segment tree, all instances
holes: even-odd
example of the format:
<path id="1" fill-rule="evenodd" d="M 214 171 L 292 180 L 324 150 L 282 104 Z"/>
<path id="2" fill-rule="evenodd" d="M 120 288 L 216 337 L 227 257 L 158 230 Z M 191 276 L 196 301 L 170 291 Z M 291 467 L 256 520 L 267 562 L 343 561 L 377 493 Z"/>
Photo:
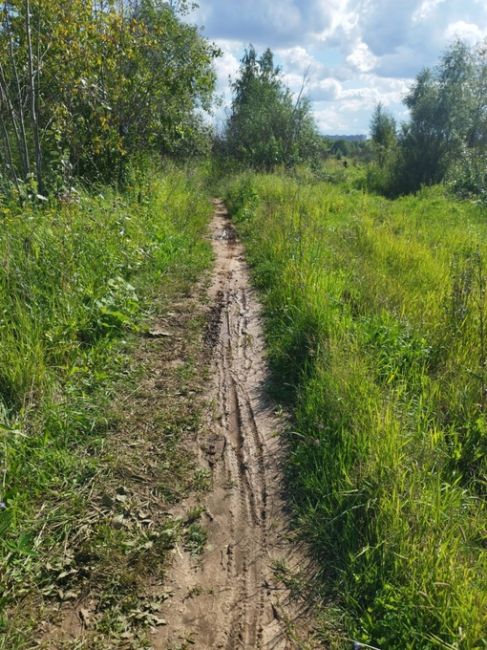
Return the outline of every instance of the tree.
<path id="1" fill-rule="evenodd" d="M 257 169 L 270 170 L 279 164 L 294 165 L 301 161 L 312 159 L 319 149 L 317 130 L 311 114 L 310 103 L 301 92 L 296 100 L 282 81 L 279 67 L 274 65 L 272 52 L 268 48 L 260 58 L 251 45 L 242 58 L 239 75 L 232 85 L 233 97 L 231 113 L 226 126 L 225 139 L 227 152 L 233 157 Z"/>
<path id="2" fill-rule="evenodd" d="M 336 159 L 341 159 L 342 156 L 347 156 L 351 155 L 353 148 L 353 144 L 346 140 L 341 138 L 336 140 L 331 144 L 330 151 L 338 158 Z"/>
<path id="3" fill-rule="evenodd" d="M 394 171 L 394 188 L 397 193 L 415 191 L 424 185 L 442 182 L 453 168 L 457 169 L 462 160 L 469 164 L 481 154 L 485 157 L 485 147 L 487 143 L 487 81 L 486 48 L 471 48 L 459 41 L 450 46 L 443 55 L 438 66 L 433 69 L 425 69 L 419 74 L 404 102 L 411 112 L 411 120 L 403 126 L 399 138 L 399 149 Z"/>
<path id="4" fill-rule="evenodd" d="M 396 143 L 396 122 L 392 115 L 387 112 L 380 102 L 376 107 L 371 120 L 370 129 L 371 135 L 378 164 L 381 168 L 384 166 L 388 153 L 390 153 Z"/>
<path id="5" fill-rule="evenodd" d="M 131 156 L 148 150 L 172 155 L 182 152 L 194 152 L 208 137 L 208 130 L 201 118 L 201 113 L 210 109 L 216 79 L 212 64 L 219 51 L 200 35 L 196 28 L 181 20 L 177 10 L 185 10 L 187 2 L 176 2 L 173 7 L 160 0 L 26 0 L 3 0 L 0 34 L 0 137 L 3 141 L 0 153 L 3 180 L 14 184 L 19 192 L 43 193 L 66 184 L 72 176 L 108 181 L 119 178 Z"/>

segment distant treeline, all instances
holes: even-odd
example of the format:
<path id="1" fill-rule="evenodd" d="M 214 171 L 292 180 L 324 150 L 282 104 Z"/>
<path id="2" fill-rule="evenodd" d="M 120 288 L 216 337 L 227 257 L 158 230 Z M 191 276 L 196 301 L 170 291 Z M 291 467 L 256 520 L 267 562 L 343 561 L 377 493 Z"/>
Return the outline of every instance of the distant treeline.
<path id="1" fill-rule="evenodd" d="M 238 77 L 232 82 L 233 98 L 230 112 L 223 131 L 215 140 L 215 153 L 231 166 L 235 164 L 263 171 L 270 171 L 280 166 L 291 167 L 303 163 L 319 165 L 322 160 L 331 156 L 339 158 L 351 156 L 371 158 L 371 149 L 365 135 L 321 135 L 312 114 L 310 100 L 305 96 L 305 83 L 295 96 L 283 81 L 280 67 L 275 65 L 272 51 L 268 48 L 260 57 L 251 44 L 242 59 Z"/>
<path id="2" fill-rule="evenodd" d="M 337 141 L 341 140 L 353 142 L 363 142 L 367 140 L 367 136 L 363 134 L 351 135 L 330 135 L 326 134 L 324 137 L 329 140 L 333 141 Z"/>
<path id="3" fill-rule="evenodd" d="M 458 40 L 446 50 L 437 66 L 420 71 L 403 102 L 410 111 L 410 120 L 399 127 L 391 114 L 379 103 L 371 119 L 371 140 L 365 135 L 320 135 L 312 114 L 310 103 L 305 94 L 305 85 L 295 97 L 283 81 L 280 68 L 274 64 L 272 52 L 268 49 L 260 57 L 251 45 L 242 59 L 238 78 L 232 83 L 233 101 L 224 131 L 216 140 L 215 151 L 228 161 L 259 170 L 270 171 L 279 166 L 291 167 L 302 162 L 318 166 L 321 160 L 331 156 L 338 158 L 350 157 L 373 163 L 367 171 L 367 188 L 391 196 L 415 192 L 423 186 L 447 182 L 457 194 L 465 197 L 474 196 L 487 201 L 487 43 L 473 47 Z"/>

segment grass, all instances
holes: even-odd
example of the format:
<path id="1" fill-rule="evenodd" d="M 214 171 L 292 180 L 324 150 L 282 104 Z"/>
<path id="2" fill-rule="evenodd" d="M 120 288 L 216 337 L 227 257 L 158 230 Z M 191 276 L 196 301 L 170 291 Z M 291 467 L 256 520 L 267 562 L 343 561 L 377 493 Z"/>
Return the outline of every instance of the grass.
<path id="1" fill-rule="evenodd" d="M 202 238 L 211 209 L 199 178 L 193 173 L 152 167 L 144 170 L 134 169 L 126 189 L 122 193 L 105 187 L 96 195 L 81 192 L 43 206 L 26 205 L 22 210 L 4 203 L 0 209 L 0 435 L 0 648 L 22 648 L 33 639 L 28 606 L 54 598 L 64 603 L 70 599 L 71 574 L 86 573 L 94 562 L 113 568 L 123 556 L 138 566 L 149 551 L 159 557 L 173 532 L 169 522 L 161 522 L 158 534 L 141 532 L 140 513 L 130 511 L 132 496 L 123 489 L 129 471 L 110 437 L 127 417 L 122 407 L 112 408 L 115 401 L 134 403 L 137 379 L 144 368 L 138 368 L 133 350 L 154 310 L 169 309 L 162 303 L 199 277 L 211 260 L 210 246 Z M 183 482 L 191 481 L 191 464 L 175 452 L 179 439 L 176 433 L 196 427 L 197 414 L 179 411 L 173 400 L 172 409 L 154 413 L 159 438 L 170 428 L 160 453 L 151 455 L 160 461 L 158 494 L 176 501 Z M 83 549 L 79 541 L 93 495 L 101 497 L 98 505 L 120 518 L 120 526 L 97 520 Z M 99 575 L 106 597 L 124 602 L 122 589 L 126 587 L 129 601 L 133 571 L 124 578 L 114 570 L 113 576 Z M 111 496 L 98 494 L 102 485 L 113 489 Z M 119 580 L 119 589 L 109 589 L 109 579 Z M 134 432 L 132 448 L 143 439 Z M 72 543 L 78 538 L 78 547 L 73 557 Z M 173 341 L 153 343 L 174 347 Z M 204 477 L 194 475 L 195 482 L 204 483 Z M 191 370 L 186 370 L 185 380 L 190 380 Z M 186 474 L 180 482 L 177 471 Z"/>
<path id="2" fill-rule="evenodd" d="M 322 571 L 323 590 L 330 590 L 346 612 L 351 639 L 382 648 L 426 649 L 437 648 L 475 650 L 487 647 L 486 626 L 487 605 L 485 539 L 487 352 L 487 225 L 485 209 L 450 199 L 436 188 L 394 202 L 353 189 L 353 183 L 327 182 L 302 173 L 298 179 L 283 174 L 263 175 L 243 174 L 228 181 L 225 190 L 230 208 L 245 239 L 256 285 L 261 289 L 265 306 L 268 345 L 276 395 L 293 406 L 294 422 L 289 437 L 288 486 L 298 528 L 311 543 Z"/>

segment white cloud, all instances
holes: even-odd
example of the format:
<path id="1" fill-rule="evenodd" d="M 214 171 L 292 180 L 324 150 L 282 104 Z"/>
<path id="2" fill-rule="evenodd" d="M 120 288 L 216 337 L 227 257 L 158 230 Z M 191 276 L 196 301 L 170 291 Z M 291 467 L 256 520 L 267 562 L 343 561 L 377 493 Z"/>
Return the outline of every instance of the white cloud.
<path id="1" fill-rule="evenodd" d="M 426 20 L 430 15 L 436 8 L 446 0 L 423 0 L 414 12 L 413 11 L 412 18 L 413 22 L 417 23 Z"/>
<path id="2" fill-rule="evenodd" d="M 219 78 L 223 78 L 228 79 L 229 76 L 233 76 L 238 72 L 239 66 L 239 59 L 238 57 L 239 51 L 232 42 L 219 41 L 215 44 L 222 50 L 222 56 L 215 60 L 215 67 Z"/>
<path id="3" fill-rule="evenodd" d="M 347 133 L 351 132 L 350 120 L 345 116 L 340 116 L 333 108 L 327 107 L 323 107 L 319 104 L 315 104 L 314 116 L 319 129 L 324 133 L 332 134 Z"/>
<path id="4" fill-rule="evenodd" d="M 472 44 L 487 36 L 487 0 L 361 0 L 238 0 L 200 0 L 201 8 L 191 16 L 196 23 L 207 26 L 204 33 L 222 48 L 225 56 L 216 63 L 220 91 L 227 106 L 232 99 L 227 80 L 229 75 L 235 77 L 244 48 L 253 43 L 260 52 L 266 47 L 271 47 L 283 71 L 285 81 L 293 92 L 299 92 L 305 75 L 307 79 L 306 87 L 319 126 L 323 131 L 336 133 L 367 132 L 372 108 L 380 100 L 401 120 L 406 114 L 402 100 L 413 78 L 423 67 L 434 65 L 447 45 L 456 38 L 461 38 Z"/>
<path id="5" fill-rule="evenodd" d="M 237 39 L 245 43 L 265 44 L 274 47 L 295 45 L 301 43 L 303 36 L 321 32 L 329 27 L 331 16 L 327 1 L 321 0 L 267 0 L 242 0 L 237 3 L 227 0 L 202 0 L 200 8 L 190 15 L 204 25 L 208 34 L 216 38 Z"/>
<path id="6" fill-rule="evenodd" d="M 342 96 L 343 90 L 341 83 L 333 78 L 326 78 L 310 84 L 307 89 L 307 93 L 312 101 L 333 101 L 338 99 Z"/>
<path id="7" fill-rule="evenodd" d="M 286 71 L 297 72 L 303 74 L 319 74 L 323 69 L 325 67 L 318 63 L 314 57 L 302 46 L 296 46 L 291 48 L 277 49 L 276 51 Z"/>
<path id="8" fill-rule="evenodd" d="M 351 53 L 346 58 L 347 62 L 361 72 L 368 72 L 376 66 L 378 62 L 378 58 L 372 53 L 367 45 L 363 42 L 359 41 L 354 46 Z"/>
<path id="9" fill-rule="evenodd" d="M 487 34 L 486 28 L 481 29 L 477 24 L 465 22 L 461 20 L 449 25 L 446 31 L 446 36 L 448 40 L 460 39 L 472 45 L 477 43 L 485 38 Z"/>

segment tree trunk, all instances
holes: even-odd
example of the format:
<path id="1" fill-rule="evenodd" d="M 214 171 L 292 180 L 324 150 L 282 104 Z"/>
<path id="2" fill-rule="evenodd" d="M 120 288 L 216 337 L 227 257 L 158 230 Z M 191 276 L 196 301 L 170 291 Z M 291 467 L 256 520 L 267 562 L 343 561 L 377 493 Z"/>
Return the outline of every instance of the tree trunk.
<path id="1" fill-rule="evenodd" d="M 33 131 L 36 165 L 36 175 L 38 191 L 40 194 L 44 194 L 44 189 L 42 171 L 42 155 L 40 138 L 38 115 L 38 78 L 36 83 L 36 76 L 39 77 L 39 68 L 37 68 L 37 76 L 34 70 L 34 59 L 32 41 L 31 25 L 30 6 L 30 0 L 25 0 L 25 25 L 27 38 L 28 52 L 29 88 L 30 106 Z"/>

